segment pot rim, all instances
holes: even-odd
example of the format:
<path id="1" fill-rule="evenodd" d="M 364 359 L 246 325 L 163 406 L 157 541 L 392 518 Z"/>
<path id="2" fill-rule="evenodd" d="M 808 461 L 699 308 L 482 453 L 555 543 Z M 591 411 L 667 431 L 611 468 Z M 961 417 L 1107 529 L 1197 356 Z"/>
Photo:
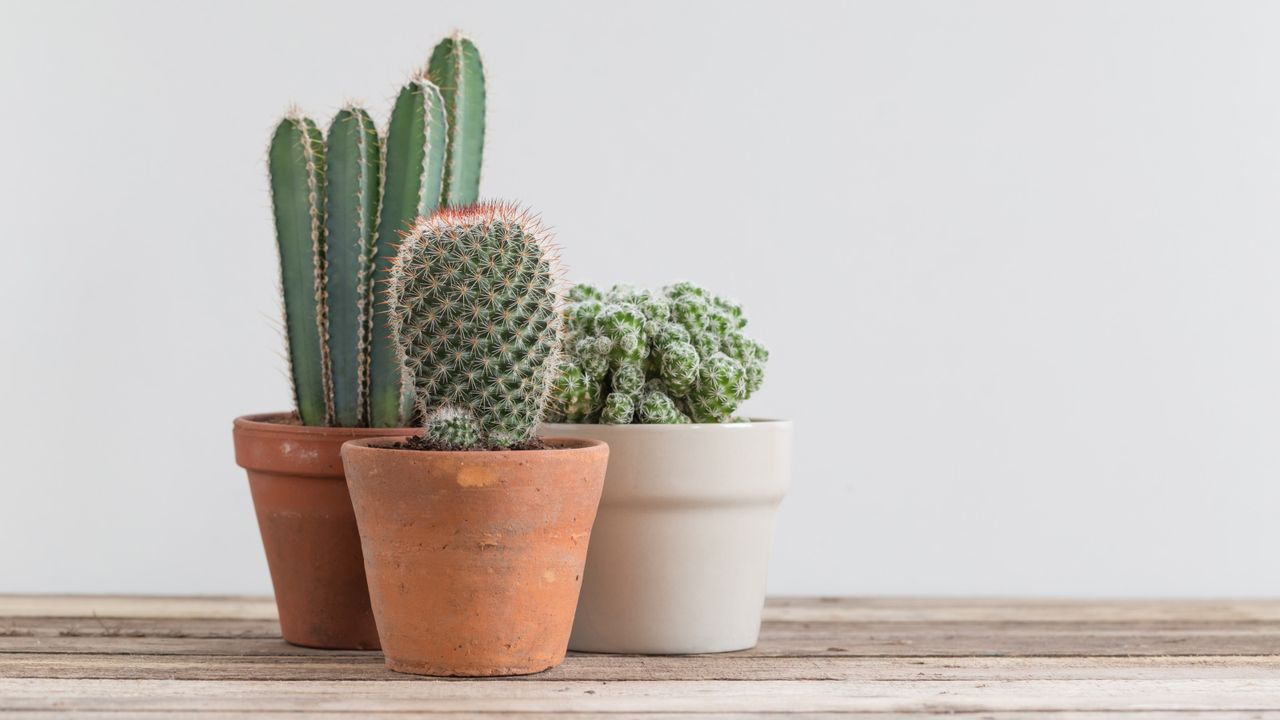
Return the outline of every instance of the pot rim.
<path id="1" fill-rule="evenodd" d="M 233 428 L 240 433 L 259 433 L 277 435 L 290 434 L 326 438 L 366 438 L 395 431 L 412 430 L 416 433 L 422 432 L 420 428 L 352 427 L 332 426 L 311 426 L 288 422 L 278 422 L 283 419 L 296 417 L 294 411 L 278 411 L 276 412 L 245 414 L 234 419 Z"/>
<path id="2" fill-rule="evenodd" d="M 711 432 L 722 430 L 730 432 L 737 431 L 745 431 L 757 426 L 780 427 L 793 427 L 793 421 L 788 419 L 764 418 L 751 417 L 745 422 L 664 424 L 638 423 L 619 424 L 591 423 L 546 422 L 542 425 L 564 428 L 580 427 L 597 429 L 606 428 L 617 431 L 650 432 L 672 431 L 677 430 Z"/>
<path id="3" fill-rule="evenodd" d="M 522 450 L 425 450 L 384 447 L 377 447 L 375 443 L 390 441 L 404 441 L 404 436 L 385 436 L 383 437 L 365 437 L 349 440 L 342 445 L 341 453 L 345 455 L 350 448 L 400 454 L 411 453 L 415 455 L 477 457 L 499 460 L 510 458 L 528 458 L 532 456 L 554 454 L 569 452 L 594 451 L 608 447 L 606 442 L 594 439 L 567 437 L 539 438 L 554 447 Z"/>

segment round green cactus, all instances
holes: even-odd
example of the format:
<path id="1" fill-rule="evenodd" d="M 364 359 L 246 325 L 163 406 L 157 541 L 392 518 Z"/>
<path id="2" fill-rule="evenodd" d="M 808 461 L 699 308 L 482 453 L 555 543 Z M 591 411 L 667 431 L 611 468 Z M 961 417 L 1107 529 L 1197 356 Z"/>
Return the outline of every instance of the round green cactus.
<path id="1" fill-rule="evenodd" d="M 691 422 L 689 417 L 680 411 L 670 396 L 660 391 L 647 391 L 642 396 L 637 413 L 641 422 L 649 424 L 678 424 Z"/>
<path id="2" fill-rule="evenodd" d="M 480 441 L 480 431 L 475 421 L 468 412 L 452 408 L 446 408 L 432 413 L 426 420 L 425 437 L 435 446 L 447 449 L 464 449 L 476 446 Z"/>
<path id="3" fill-rule="evenodd" d="M 388 292 L 391 324 L 405 372 L 412 380 L 416 402 L 425 418 L 445 409 L 473 420 L 476 431 L 471 447 L 507 448 L 529 441 L 543 417 L 561 349 L 561 320 L 557 262 L 548 234 L 529 213 L 507 204 L 485 204 L 447 209 L 418 221 L 401 245 L 392 269 Z"/>
<path id="4" fill-rule="evenodd" d="M 550 411 L 550 419 L 559 421 L 579 423 L 586 422 L 599 408 L 601 400 L 601 383 L 588 374 L 576 363 L 569 361 L 561 366 L 559 375 L 555 381 L 552 392 L 554 404 Z"/>
<path id="5" fill-rule="evenodd" d="M 606 397 L 600 420 L 603 424 L 629 424 L 632 420 L 635 410 L 635 403 L 632 396 L 618 392 L 612 392 Z"/>
<path id="6" fill-rule="evenodd" d="M 646 380 L 643 368 L 638 364 L 626 364 L 614 371 L 612 378 L 612 386 L 613 392 L 620 393 L 631 396 L 635 396 L 639 394 L 644 386 Z"/>
<path id="7" fill-rule="evenodd" d="M 738 406 L 761 387 L 768 355 L 763 345 L 742 333 L 747 322 L 741 307 L 691 283 L 677 283 L 655 293 L 620 284 L 605 292 L 588 285 L 576 285 L 569 293 L 570 302 L 564 310 L 571 370 L 552 390 L 562 411 L 556 417 L 570 422 L 642 423 L 729 422 Z M 595 384 L 584 389 L 583 378 L 592 379 Z"/>

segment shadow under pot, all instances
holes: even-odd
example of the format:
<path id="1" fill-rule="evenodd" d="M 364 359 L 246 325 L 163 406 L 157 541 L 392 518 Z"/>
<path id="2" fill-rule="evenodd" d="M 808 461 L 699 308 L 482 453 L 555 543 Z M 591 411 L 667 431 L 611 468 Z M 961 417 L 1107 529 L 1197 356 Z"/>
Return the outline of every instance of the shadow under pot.
<path id="1" fill-rule="evenodd" d="M 361 538 L 373 610 L 387 666 L 393 670 L 421 675 L 466 676 L 518 675 L 542 671 L 564 660 L 583 574 L 583 568 L 610 450 L 598 440 L 552 439 L 547 449 L 491 451 L 428 451 L 394 448 L 394 438 L 348 442 L 341 450 Z"/>
<path id="2" fill-rule="evenodd" d="M 607 441 L 611 455 L 569 647 L 574 651 L 638 654 L 682 654 L 733 651 L 754 647 L 758 640 L 775 516 L 790 481 L 792 425 L 787 421 L 755 420 L 743 423 L 660 425 L 545 424 L 540 431 L 546 437 L 569 435 Z"/>
<path id="3" fill-rule="evenodd" d="M 275 596 L 283 638 L 291 644 L 322 649 L 378 650 L 378 637 L 370 605 L 358 533 L 340 457 L 342 443 L 362 437 L 416 434 L 418 429 L 312 427 L 301 425 L 292 413 L 273 413 L 238 417 L 232 426 L 237 465 L 246 469 Z"/>

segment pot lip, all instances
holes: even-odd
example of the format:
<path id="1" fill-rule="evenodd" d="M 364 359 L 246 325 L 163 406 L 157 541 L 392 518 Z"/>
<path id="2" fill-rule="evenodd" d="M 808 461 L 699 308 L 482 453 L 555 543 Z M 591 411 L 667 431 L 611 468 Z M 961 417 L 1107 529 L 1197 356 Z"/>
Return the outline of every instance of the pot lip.
<path id="1" fill-rule="evenodd" d="M 618 425 L 599 423 L 583 423 L 549 422 L 543 424 L 549 427 L 554 427 L 558 430 L 579 427 L 616 432 L 701 432 L 745 432 L 757 427 L 782 428 L 791 428 L 794 422 L 788 419 L 762 418 L 750 417 L 747 422 L 707 423 L 662 424 L 631 423 L 623 425 Z"/>
<path id="2" fill-rule="evenodd" d="M 580 452 L 607 452 L 608 446 L 604 441 L 587 438 L 565 437 L 546 437 L 541 440 L 556 447 L 541 449 L 515 450 L 413 450 L 384 447 L 376 447 L 376 443 L 391 441 L 402 441 L 404 436 L 384 436 L 382 437 L 365 437 L 349 440 L 343 444 L 341 451 L 344 456 L 350 450 L 362 451 L 367 450 L 383 453 L 431 457 L 479 458 L 499 460 L 537 457 L 554 454 Z"/>
<path id="3" fill-rule="evenodd" d="M 308 426 L 300 424 L 280 422 L 280 420 L 294 417 L 293 411 L 278 411 L 243 415 L 233 419 L 233 430 L 238 433 L 303 436 L 317 438 L 362 438 L 378 436 L 395 436 L 402 437 L 406 434 L 417 434 L 421 428 L 407 428 L 316 426 Z"/>

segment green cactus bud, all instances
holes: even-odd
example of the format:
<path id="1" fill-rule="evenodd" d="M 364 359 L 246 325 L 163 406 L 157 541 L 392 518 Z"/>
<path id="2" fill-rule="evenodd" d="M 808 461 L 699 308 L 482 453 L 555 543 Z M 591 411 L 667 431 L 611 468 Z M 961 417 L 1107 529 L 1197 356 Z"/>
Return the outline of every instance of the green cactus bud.
<path id="1" fill-rule="evenodd" d="M 424 436 L 431 444 L 442 449 L 459 450 L 475 448 L 480 444 L 480 431 L 474 419 L 467 412 L 452 408 L 447 408 L 432 413 L 427 417 Z"/>
<path id="2" fill-rule="evenodd" d="M 746 336 L 735 329 L 725 336 L 722 342 L 722 351 L 742 364 L 746 373 L 746 393 L 748 397 L 760 388 L 763 380 L 764 368 L 768 358 L 768 353 L 762 344 Z"/>
<path id="3" fill-rule="evenodd" d="M 643 388 L 645 381 L 645 375 L 641 366 L 637 364 L 626 364 L 615 370 L 612 376 L 612 388 L 614 392 L 634 396 L 639 394 Z"/>
<path id="4" fill-rule="evenodd" d="M 569 321 L 574 331 L 588 335 L 593 335 L 597 333 L 597 320 L 604 310 L 604 304 L 598 300 L 592 299 L 588 299 L 571 304 L 565 312 L 571 316 Z"/>
<path id="5" fill-rule="evenodd" d="M 631 423 L 635 410 L 635 403 L 632 396 L 614 391 L 606 397 L 600 420 L 603 424 L 627 424 Z"/>
<path id="6" fill-rule="evenodd" d="M 606 337 L 602 336 L 581 337 L 572 347 L 577 357 L 577 361 L 585 373 L 593 377 L 602 377 L 609 371 L 609 353 L 613 343 Z"/>
<path id="7" fill-rule="evenodd" d="M 709 291 L 702 287 L 690 282 L 682 281 L 671 285 L 664 288 L 664 294 L 671 299 L 675 299 L 689 297 L 694 297 L 706 300 L 710 300 L 713 296 Z"/>
<path id="8" fill-rule="evenodd" d="M 691 338 L 689 333 L 683 326 L 673 322 L 670 322 L 660 325 L 658 332 L 653 338 L 655 345 L 659 347 L 669 345 L 677 342 L 686 343 L 690 343 Z"/>
<path id="9" fill-rule="evenodd" d="M 637 305 L 645 319 L 649 323 L 660 325 L 668 323 L 671 315 L 671 304 L 666 298 L 655 296 L 646 295 Z"/>
<path id="10" fill-rule="evenodd" d="M 644 317 L 633 306 L 618 304 L 608 304 L 596 319 L 596 328 L 613 343 L 608 355 L 612 366 L 616 368 L 626 364 L 638 363 L 645 358 L 648 349 L 643 332 Z"/>
<path id="11" fill-rule="evenodd" d="M 698 379 L 698 373 L 700 365 L 700 355 L 691 344 L 683 342 L 674 342 L 660 349 L 661 360 L 659 369 L 660 377 L 673 394 L 682 396 L 687 394 Z"/>
<path id="12" fill-rule="evenodd" d="M 424 414 L 447 408 L 464 410 L 474 418 L 484 447 L 505 449 L 528 441 L 544 414 L 554 376 L 554 364 L 560 349 L 560 325 L 558 271 L 548 232 L 528 213 L 507 204 L 484 204 L 462 208 L 448 208 L 418 222 L 404 240 L 395 261 L 388 296 L 393 331 L 407 374 L 412 378 L 417 404 Z"/>
<path id="13" fill-rule="evenodd" d="M 570 288 L 566 295 L 566 300 L 571 303 L 581 303 L 588 300 L 602 301 L 604 297 L 604 293 L 599 289 L 592 285 L 584 283 L 577 283 Z"/>
<path id="14" fill-rule="evenodd" d="M 712 297 L 712 304 L 719 310 L 723 318 L 723 325 L 725 329 L 721 332 L 727 332 L 733 330 L 739 330 L 745 326 L 747 322 L 741 305 L 724 299 L 720 297 Z"/>
<path id="15" fill-rule="evenodd" d="M 568 362 L 561 365 L 558 376 L 553 385 L 551 408 L 554 412 L 554 420 L 563 422 L 584 423 L 598 410 L 601 402 L 601 384 L 586 373 L 575 362 Z"/>
<path id="16" fill-rule="evenodd" d="M 689 422 L 689 418 L 680 412 L 672 398 L 665 393 L 654 391 L 646 391 L 643 395 L 637 412 L 640 422 L 648 424 L 679 424 Z"/>
<path id="17" fill-rule="evenodd" d="M 724 422 L 730 417 L 737 406 L 746 396 L 746 382 L 745 371 L 741 363 L 720 352 L 716 352 L 706 359 L 699 370 L 696 384 L 688 399 L 692 417 L 696 422 L 713 423 Z"/>

